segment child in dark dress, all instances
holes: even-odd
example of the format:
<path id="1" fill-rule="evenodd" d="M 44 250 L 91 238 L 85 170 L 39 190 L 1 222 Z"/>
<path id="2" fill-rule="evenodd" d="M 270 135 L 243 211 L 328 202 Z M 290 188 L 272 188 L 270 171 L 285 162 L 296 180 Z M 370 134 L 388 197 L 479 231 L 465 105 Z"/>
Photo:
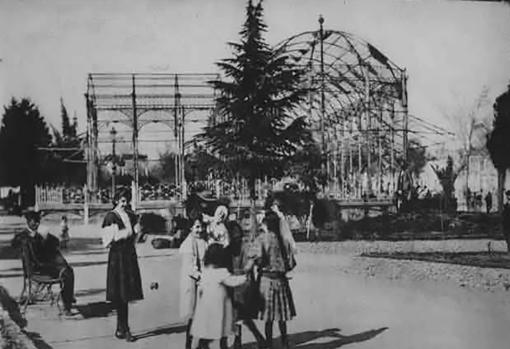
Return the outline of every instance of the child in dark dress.
<path id="1" fill-rule="evenodd" d="M 247 274 L 247 282 L 244 284 L 232 290 L 231 295 L 235 313 L 236 322 L 234 348 L 241 348 L 242 342 L 242 323 L 250 330 L 260 346 L 264 345 L 265 341 L 264 337 L 258 329 L 253 320 L 258 318 L 257 317 L 260 306 L 258 284 L 256 281 L 253 268 L 249 267 L 254 264 L 249 262 L 249 255 L 250 243 L 247 237 L 243 238 L 243 230 L 239 224 L 235 221 L 228 221 L 226 224 L 229 235 L 230 244 L 226 247 L 226 263 L 229 270 L 233 275 L 240 275 Z"/>

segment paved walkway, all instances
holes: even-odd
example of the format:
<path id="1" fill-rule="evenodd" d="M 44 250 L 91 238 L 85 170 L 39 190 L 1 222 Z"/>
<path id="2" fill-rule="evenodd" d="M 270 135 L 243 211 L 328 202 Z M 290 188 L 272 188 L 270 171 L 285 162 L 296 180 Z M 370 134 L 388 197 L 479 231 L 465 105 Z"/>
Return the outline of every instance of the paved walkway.
<path id="1" fill-rule="evenodd" d="M 303 254 L 298 255 L 298 266 L 291 281 L 299 316 L 288 325 L 293 346 L 300 349 L 368 348 L 449 348 L 476 348 L 507 349 L 510 341 L 510 304 L 506 293 L 481 293 L 439 284 L 420 282 L 410 283 L 379 279 L 367 279 L 340 272 L 339 267 L 350 262 L 350 257 L 337 255 Z M 114 338 L 115 316 L 105 303 L 106 251 L 97 244 L 97 227 L 72 228 L 74 247 L 66 255 L 75 270 L 78 315 L 70 319 L 59 318 L 56 308 L 43 303 L 29 306 L 27 327 L 38 348 L 183 348 L 184 329 L 178 315 L 178 300 L 179 260 L 176 250 L 154 250 L 149 242 L 139 245 L 138 249 L 145 299 L 130 307 L 130 325 L 138 340 L 132 344 Z M 21 272 L 19 260 L 0 259 L 0 282 L 15 296 L 21 288 Z M 243 339 L 247 348 L 254 347 L 252 337 L 247 334 Z M 152 281 L 159 282 L 159 290 L 149 290 Z"/>

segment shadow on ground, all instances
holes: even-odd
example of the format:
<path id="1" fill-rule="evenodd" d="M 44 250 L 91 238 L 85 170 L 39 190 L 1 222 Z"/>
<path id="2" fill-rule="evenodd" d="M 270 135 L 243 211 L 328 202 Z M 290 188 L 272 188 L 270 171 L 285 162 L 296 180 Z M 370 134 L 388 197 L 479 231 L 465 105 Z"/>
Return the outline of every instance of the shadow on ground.
<path id="1" fill-rule="evenodd" d="M 26 334 L 29 339 L 33 342 L 34 346 L 38 349 L 52 349 L 52 346 L 51 346 L 43 340 L 40 334 L 35 332 L 28 332 L 27 330 Z"/>
<path id="2" fill-rule="evenodd" d="M 336 328 L 328 329 L 317 331 L 308 331 L 292 334 L 289 335 L 289 341 L 292 348 L 299 349 L 335 349 L 348 344 L 362 342 L 370 340 L 388 329 L 386 326 L 382 328 L 366 331 L 351 335 L 344 335 L 340 334 L 340 329 Z M 256 343 L 247 343 L 243 345 L 243 349 L 252 349 L 257 348 Z M 278 338 L 273 341 L 273 347 L 280 348 L 281 344 L 279 338 Z M 312 343 L 316 340 L 329 339 L 329 341 L 322 341 L 319 343 Z"/>
<path id="3" fill-rule="evenodd" d="M 103 288 L 96 288 L 94 289 L 80 290 L 75 292 L 75 296 L 78 297 L 83 297 L 95 295 L 105 293 L 107 289 Z"/>
<path id="4" fill-rule="evenodd" d="M 137 340 L 151 337 L 155 336 L 172 334 L 175 333 L 181 333 L 186 331 L 186 325 L 184 324 L 174 324 L 170 325 L 157 327 L 141 333 L 135 335 L 135 339 Z"/>
<path id="5" fill-rule="evenodd" d="M 113 311 L 113 306 L 110 302 L 100 301 L 98 302 L 93 302 L 85 304 L 80 305 L 76 305 L 75 307 L 83 317 L 84 319 L 102 317 L 106 317 L 110 315 Z"/>

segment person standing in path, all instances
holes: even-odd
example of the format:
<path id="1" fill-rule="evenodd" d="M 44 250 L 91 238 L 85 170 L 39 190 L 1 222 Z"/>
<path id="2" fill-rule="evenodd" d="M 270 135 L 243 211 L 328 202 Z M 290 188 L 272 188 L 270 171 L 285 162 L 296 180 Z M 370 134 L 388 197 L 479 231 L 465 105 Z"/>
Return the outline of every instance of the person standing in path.
<path id="1" fill-rule="evenodd" d="M 143 299 L 143 294 L 140 273 L 135 245 L 137 238 L 137 216 L 127 208 L 129 197 L 128 191 L 124 191 L 117 194 L 114 202 L 115 208 L 106 214 L 102 226 L 102 233 L 103 245 L 109 248 L 108 262 L 107 271 L 106 300 L 112 302 L 117 311 L 117 327 L 115 332 L 115 336 L 120 339 L 126 339 L 129 343 L 135 340 L 130 331 L 128 323 L 128 303 L 134 301 Z"/>
<path id="2" fill-rule="evenodd" d="M 179 253 L 182 257 L 180 281 L 180 317 L 187 323 L 186 332 L 186 340 L 185 349 L 191 349 L 192 345 L 191 327 L 196 305 L 196 294 L 198 282 L 200 281 L 204 257 L 207 246 L 206 235 L 206 228 L 200 219 L 196 219 L 191 227 L 190 232 L 179 248 Z"/>
<path id="3" fill-rule="evenodd" d="M 249 238 L 250 234 L 249 230 L 243 233 L 242 227 L 235 221 L 227 221 L 226 226 L 229 233 L 229 245 L 225 248 L 227 269 L 234 275 L 247 275 L 247 282 L 241 286 L 232 289 L 231 294 L 235 317 L 236 324 L 235 332 L 234 349 L 240 349 L 242 346 L 242 323 L 248 328 L 258 343 L 259 347 L 263 347 L 265 343 L 265 339 L 258 329 L 253 320 L 257 319 L 258 312 L 261 305 L 258 287 L 258 283 L 255 277 L 253 264 L 249 258 L 250 244 Z"/>
<path id="4" fill-rule="evenodd" d="M 259 319 L 265 321 L 265 330 L 267 345 L 268 348 L 272 348 L 273 322 L 278 321 L 281 337 L 282 345 L 284 349 L 288 349 L 289 347 L 286 322 L 296 316 L 296 311 L 291 290 L 288 282 L 287 273 L 295 267 L 295 261 L 293 253 L 292 242 L 285 238 L 282 234 L 280 228 L 281 220 L 277 213 L 270 209 L 266 211 L 265 216 L 261 225 L 261 231 L 254 244 L 251 254 L 259 268 L 261 274 L 260 285 L 260 294 L 262 298 L 262 305 L 259 315 Z"/>
<path id="5" fill-rule="evenodd" d="M 486 213 L 489 214 L 492 208 L 492 193 L 489 191 L 485 196 L 486 209 Z"/>
<path id="6" fill-rule="evenodd" d="M 234 334 L 234 314 L 231 300 L 228 294 L 227 288 L 231 288 L 239 286 L 246 282 L 247 278 L 246 275 L 232 275 L 225 267 L 225 253 L 224 248 L 221 243 L 214 242 L 208 246 L 204 258 L 204 266 L 197 292 L 197 300 L 195 312 L 192 323 L 191 330 L 193 337 L 199 339 L 198 344 L 198 349 L 204 349 L 209 348 L 209 343 L 215 340 L 219 340 L 220 349 L 228 349 L 227 341 L 227 337 Z"/>
<path id="7" fill-rule="evenodd" d="M 67 219 L 67 216 L 63 215 L 61 219 L 61 223 L 60 225 L 61 229 L 60 240 L 60 247 L 64 249 L 67 249 L 68 243 L 70 239 L 69 232 L 69 227 Z"/>

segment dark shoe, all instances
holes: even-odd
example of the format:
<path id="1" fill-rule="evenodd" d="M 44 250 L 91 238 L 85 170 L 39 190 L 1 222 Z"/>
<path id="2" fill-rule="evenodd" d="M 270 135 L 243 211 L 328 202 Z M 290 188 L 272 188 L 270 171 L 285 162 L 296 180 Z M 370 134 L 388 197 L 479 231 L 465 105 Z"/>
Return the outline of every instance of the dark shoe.
<path id="1" fill-rule="evenodd" d="M 258 342 L 258 348 L 261 349 L 269 349 L 273 347 L 269 344 L 269 342 L 264 339 L 259 341 Z"/>
<path id="2" fill-rule="evenodd" d="M 127 342 L 134 342 L 136 339 L 131 333 L 128 329 L 125 333 L 125 338 Z"/>
<path id="3" fill-rule="evenodd" d="M 63 315 L 67 317 L 71 317 L 75 315 L 71 310 L 70 308 L 66 308 L 68 309 L 64 309 L 63 314 Z"/>
<path id="4" fill-rule="evenodd" d="M 116 330 L 115 333 L 115 337 L 119 339 L 124 339 L 126 338 L 126 334 L 125 332 L 120 330 Z"/>

